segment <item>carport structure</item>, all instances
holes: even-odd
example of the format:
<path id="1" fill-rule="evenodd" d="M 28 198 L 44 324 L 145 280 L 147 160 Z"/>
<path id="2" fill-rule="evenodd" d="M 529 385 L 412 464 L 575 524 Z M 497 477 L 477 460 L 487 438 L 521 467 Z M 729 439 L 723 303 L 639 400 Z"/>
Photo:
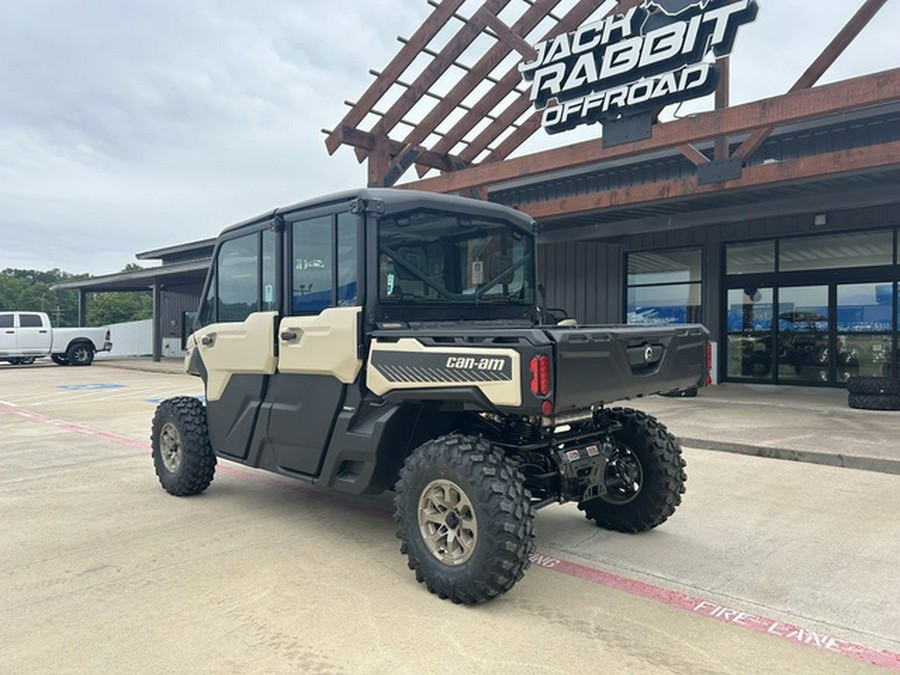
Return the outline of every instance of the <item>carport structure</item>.
<path id="1" fill-rule="evenodd" d="M 107 275 L 53 285 L 52 290 L 78 290 L 78 325 L 85 325 L 87 297 L 88 293 L 121 292 L 152 292 L 153 302 L 153 317 L 152 354 L 154 362 L 161 360 L 164 328 L 167 324 L 178 328 L 182 314 L 196 310 L 211 258 L 215 239 L 209 239 L 148 251 L 136 254 L 138 260 L 162 260 L 161 266 Z"/>

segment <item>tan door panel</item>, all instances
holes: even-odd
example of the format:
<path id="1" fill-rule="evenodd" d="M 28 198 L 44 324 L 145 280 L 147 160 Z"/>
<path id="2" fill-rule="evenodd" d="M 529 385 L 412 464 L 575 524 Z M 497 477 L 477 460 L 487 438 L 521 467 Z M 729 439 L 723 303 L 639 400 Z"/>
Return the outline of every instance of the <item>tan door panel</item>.
<path id="1" fill-rule="evenodd" d="M 278 332 L 280 352 L 278 370 L 282 373 L 329 375 L 346 384 L 354 383 L 363 363 L 358 357 L 358 331 L 360 307 L 328 308 L 315 316 L 282 318 Z"/>

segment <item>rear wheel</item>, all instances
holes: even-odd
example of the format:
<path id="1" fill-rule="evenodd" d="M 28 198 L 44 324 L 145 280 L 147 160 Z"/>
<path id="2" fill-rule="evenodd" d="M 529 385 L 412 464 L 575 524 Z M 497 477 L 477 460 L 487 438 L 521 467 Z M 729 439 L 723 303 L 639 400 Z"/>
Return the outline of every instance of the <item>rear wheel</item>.
<path id="1" fill-rule="evenodd" d="M 212 482 L 215 472 L 216 458 L 209 441 L 206 410 L 198 399 L 191 397 L 177 397 L 163 401 L 158 407 L 153 418 L 151 439 L 153 460 L 156 473 L 163 488 L 173 496 L 191 496 L 203 492 Z"/>
<path id="2" fill-rule="evenodd" d="M 92 363 L 94 356 L 94 350 L 92 346 L 85 343 L 77 343 L 70 346 L 67 350 L 65 359 L 71 364 L 78 366 L 86 366 Z"/>
<path id="3" fill-rule="evenodd" d="M 456 603 L 475 604 L 492 599 L 511 589 L 523 575 L 533 549 L 533 512 L 522 474 L 503 454 L 484 439 L 455 434 L 428 441 L 412 453 L 405 462 L 396 485 L 395 512 L 402 553 L 407 554 L 409 567 L 415 571 L 417 581 L 425 584 L 429 591 Z"/>
<path id="4" fill-rule="evenodd" d="M 586 517 L 605 529 L 633 533 L 649 530 L 663 523 L 673 514 L 680 503 L 687 477 L 684 470 L 685 464 L 678 441 L 654 418 L 642 412 L 624 408 L 615 408 L 606 412 L 609 419 L 620 424 L 622 428 L 613 434 L 614 449 L 605 473 L 605 492 L 603 496 L 579 503 L 578 508 L 585 512 Z"/>

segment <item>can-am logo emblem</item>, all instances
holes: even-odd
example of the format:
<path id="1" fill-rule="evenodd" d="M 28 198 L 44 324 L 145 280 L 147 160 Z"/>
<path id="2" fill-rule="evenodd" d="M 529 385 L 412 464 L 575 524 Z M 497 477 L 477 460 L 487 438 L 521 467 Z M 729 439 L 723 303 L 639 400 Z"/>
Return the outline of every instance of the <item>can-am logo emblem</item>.
<path id="1" fill-rule="evenodd" d="M 582 25 L 576 31 L 536 44 L 536 60 L 519 65 L 523 79 L 531 83 L 530 98 L 536 109 L 542 110 L 542 125 L 548 133 L 557 133 L 580 125 L 614 120 L 622 116 L 641 113 L 710 94 L 717 88 L 719 69 L 707 56 L 722 57 L 731 53 L 740 27 L 755 20 L 758 10 L 757 0 L 644 0 L 642 4 L 620 14 Z"/>

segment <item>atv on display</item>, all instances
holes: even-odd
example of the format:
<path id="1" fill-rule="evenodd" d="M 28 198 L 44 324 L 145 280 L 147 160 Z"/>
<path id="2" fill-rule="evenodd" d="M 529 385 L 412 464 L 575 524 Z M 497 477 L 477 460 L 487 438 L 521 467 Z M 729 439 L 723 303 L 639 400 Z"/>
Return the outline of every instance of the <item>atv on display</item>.
<path id="1" fill-rule="evenodd" d="M 204 379 L 206 404 L 186 396 L 161 402 L 152 425 L 153 460 L 161 485 L 173 495 L 196 495 L 210 486 L 218 457 L 358 496 L 393 490 L 398 536 L 410 567 L 430 591 L 455 602 L 478 604 L 506 592 L 522 577 L 533 551 L 533 518 L 537 508 L 572 501 L 598 526 L 624 532 L 643 532 L 664 522 L 680 503 L 686 477 L 679 443 L 656 419 L 634 409 L 606 406 L 615 401 L 706 384 L 709 334 L 702 326 L 607 326 L 547 325 L 536 299 L 535 222 L 523 213 L 486 202 L 410 191 L 370 189 L 333 195 L 279 210 L 229 228 L 218 237 L 196 328 L 188 343 L 186 370 Z"/>

